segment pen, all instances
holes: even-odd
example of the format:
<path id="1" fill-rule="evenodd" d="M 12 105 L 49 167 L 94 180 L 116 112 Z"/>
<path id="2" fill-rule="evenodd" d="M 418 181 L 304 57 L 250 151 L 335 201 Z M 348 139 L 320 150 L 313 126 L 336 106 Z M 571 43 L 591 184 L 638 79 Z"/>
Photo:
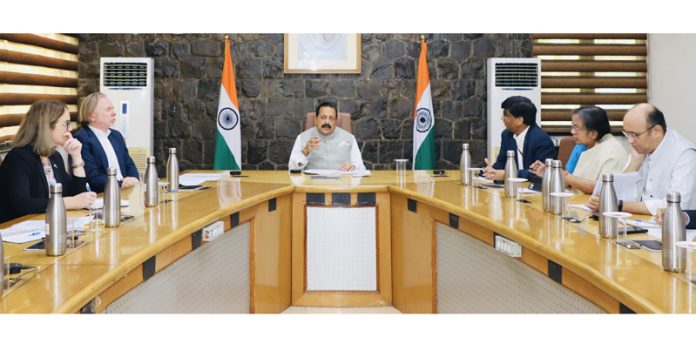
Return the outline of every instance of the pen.
<path id="1" fill-rule="evenodd" d="M 87 192 L 92 192 L 91 188 L 90 187 L 89 183 L 86 183 L 86 188 Z"/>

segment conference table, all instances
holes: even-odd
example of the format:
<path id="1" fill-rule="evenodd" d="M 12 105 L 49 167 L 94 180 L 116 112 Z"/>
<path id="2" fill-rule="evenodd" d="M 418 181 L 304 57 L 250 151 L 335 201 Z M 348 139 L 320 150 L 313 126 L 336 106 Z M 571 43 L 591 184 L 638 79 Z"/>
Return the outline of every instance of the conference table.
<path id="1" fill-rule="evenodd" d="M 523 194 L 524 201 L 504 197 L 503 189 L 459 183 L 459 170 L 448 170 L 442 175 L 433 175 L 432 171 L 410 171 L 400 177 L 395 171 L 374 171 L 367 177 L 290 174 L 285 171 L 244 171 L 242 176 L 225 176 L 202 184 L 206 188 L 167 193 L 156 207 L 144 207 L 142 185 L 122 190 L 122 198 L 130 202 L 121 212 L 134 217 L 115 228 L 91 227 L 81 239 L 82 244 L 59 257 L 49 257 L 42 251 L 25 251 L 30 244 L 3 243 L 5 261 L 36 267 L 7 277 L 8 286 L 0 299 L 0 313 L 279 313 L 291 306 L 392 306 L 404 313 L 692 313 L 696 307 L 696 289 L 691 281 L 691 252 L 687 274 L 663 272 L 660 253 L 641 249 L 628 249 L 598 235 L 598 223 L 586 218 L 590 212 L 568 209 L 581 221 L 577 223 L 543 212 L 540 194 Z M 43 215 L 29 215 L 0 225 L 2 229 L 25 220 L 43 219 Z M 568 203 L 585 203 L 589 197 L 577 193 Z M 86 216 L 88 211 L 69 211 L 69 217 Z M 645 233 L 630 238 L 650 239 Z"/>

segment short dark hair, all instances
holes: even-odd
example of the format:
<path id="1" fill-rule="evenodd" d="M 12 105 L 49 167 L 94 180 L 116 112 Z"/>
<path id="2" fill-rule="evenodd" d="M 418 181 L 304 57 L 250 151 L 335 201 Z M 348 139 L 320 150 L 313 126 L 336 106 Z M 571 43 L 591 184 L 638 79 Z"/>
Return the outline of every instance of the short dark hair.
<path id="1" fill-rule="evenodd" d="M 531 126 L 536 125 L 536 117 L 537 109 L 536 107 L 529 98 L 522 96 L 511 96 L 501 103 L 501 109 L 506 110 L 515 117 L 523 117 L 523 120 L 526 125 Z"/>
<path id="2" fill-rule="evenodd" d="M 336 113 L 337 117 L 338 115 L 338 111 L 337 106 L 335 103 L 328 101 L 322 101 L 317 107 L 315 113 L 317 117 L 319 116 L 319 112 L 322 107 L 329 107 L 334 109 Z"/>
<path id="3" fill-rule="evenodd" d="M 653 110 L 652 111 L 648 113 L 647 120 L 648 127 L 659 126 L 661 126 L 666 133 L 667 126 L 666 128 L 666 122 L 663 114 L 658 108 L 653 105 L 652 106 Z"/>
<path id="4" fill-rule="evenodd" d="M 588 132 L 593 131 L 597 131 L 598 135 L 596 139 L 598 141 L 611 132 L 610 125 L 606 111 L 600 107 L 594 106 L 583 106 L 572 111 L 572 114 L 577 114 L 582 120 L 584 126 Z"/>

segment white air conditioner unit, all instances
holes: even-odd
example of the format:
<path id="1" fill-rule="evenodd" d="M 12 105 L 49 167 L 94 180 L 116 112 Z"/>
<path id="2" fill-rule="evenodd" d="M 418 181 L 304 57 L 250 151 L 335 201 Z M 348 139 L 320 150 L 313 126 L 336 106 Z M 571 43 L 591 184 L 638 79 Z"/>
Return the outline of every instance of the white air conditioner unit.
<path id="1" fill-rule="evenodd" d="M 123 134 L 130 153 L 139 171 L 144 172 L 146 164 L 146 157 L 153 154 L 153 130 L 154 82 L 154 62 L 152 58 L 109 57 L 102 57 L 100 63 L 100 91 L 108 96 L 114 105 L 117 115 L 117 119 L 114 128 Z"/>
<path id="2" fill-rule="evenodd" d="M 504 100 L 512 96 L 525 96 L 533 102 L 537 109 L 536 121 L 539 126 L 541 122 L 541 60 L 534 58 L 489 58 L 487 64 L 487 90 L 488 150 L 487 155 L 491 163 L 495 162 L 500 148 L 501 133 L 505 128 L 502 119 L 502 112 L 501 105 Z"/>

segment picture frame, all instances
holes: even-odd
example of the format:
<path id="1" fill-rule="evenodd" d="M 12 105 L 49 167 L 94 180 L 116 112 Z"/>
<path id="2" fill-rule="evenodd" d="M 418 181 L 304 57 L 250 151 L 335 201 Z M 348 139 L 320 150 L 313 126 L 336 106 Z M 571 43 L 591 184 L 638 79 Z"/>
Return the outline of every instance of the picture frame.
<path id="1" fill-rule="evenodd" d="M 296 74 L 303 73 L 320 73 L 333 74 L 340 73 L 361 73 L 361 41 L 360 34 L 355 33 L 339 34 L 290 34 L 286 33 L 284 39 L 284 73 Z"/>

